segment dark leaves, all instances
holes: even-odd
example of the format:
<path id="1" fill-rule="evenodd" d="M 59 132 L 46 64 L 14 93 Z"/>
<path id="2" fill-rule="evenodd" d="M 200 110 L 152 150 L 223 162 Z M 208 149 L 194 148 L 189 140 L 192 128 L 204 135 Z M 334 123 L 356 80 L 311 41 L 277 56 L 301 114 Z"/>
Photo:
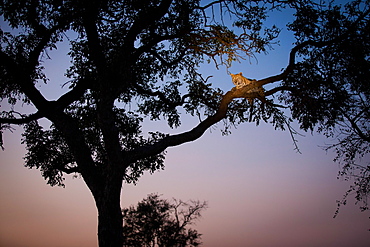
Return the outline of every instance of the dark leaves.
<path id="1" fill-rule="evenodd" d="M 207 208 L 207 203 L 196 201 L 184 202 L 180 200 L 175 200 L 172 202 L 161 198 L 156 194 L 150 194 L 147 198 L 138 203 L 136 207 L 132 206 L 123 210 L 124 226 L 123 230 L 124 242 L 124 246 L 135 246 L 139 247 L 144 246 L 197 246 L 201 244 L 200 239 L 201 235 L 195 230 L 187 227 L 201 217 L 201 211 Z"/>
<path id="2" fill-rule="evenodd" d="M 370 190 L 369 184 L 368 159 L 370 136 L 369 116 L 370 116 L 369 94 L 370 84 L 370 13 L 368 1 L 353 1 L 341 7 L 330 5 L 326 8 L 317 9 L 312 6 L 303 6 L 297 10 L 296 19 L 290 26 L 295 32 L 299 44 L 306 40 L 311 40 L 328 43 L 321 47 L 309 46 L 300 51 L 301 61 L 294 67 L 294 71 L 285 79 L 284 84 L 292 89 L 282 95 L 282 99 L 290 106 L 293 118 L 297 119 L 304 130 L 312 130 L 316 127 L 318 131 L 333 139 L 335 143 L 327 145 L 326 150 L 333 149 L 337 155 L 334 161 L 338 162 L 343 167 L 339 174 L 346 179 L 351 178 L 354 182 L 339 205 L 345 204 L 347 196 L 352 192 L 356 192 L 356 199 L 361 205 L 362 211 L 368 208 L 367 200 Z"/>
<path id="3" fill-rule="evenodd" d="M 25 157 L 26 167 L 40 169 L 42 176 L 46 179 L 48 184 L 52 186 L 58 185 L 59 186 L 64 186 L 63 181 L 64 180 L 62 172 L 75 167 L 75 162 L 73 156 L 70 152 L 69 149 L 60 133 L 56 129 L 45 130 L 35 121 L 33 121 L 25 125 L 25 133 L 22 135 L 23 139 L 22 143 L 26 145 L 27 153 Z"/>

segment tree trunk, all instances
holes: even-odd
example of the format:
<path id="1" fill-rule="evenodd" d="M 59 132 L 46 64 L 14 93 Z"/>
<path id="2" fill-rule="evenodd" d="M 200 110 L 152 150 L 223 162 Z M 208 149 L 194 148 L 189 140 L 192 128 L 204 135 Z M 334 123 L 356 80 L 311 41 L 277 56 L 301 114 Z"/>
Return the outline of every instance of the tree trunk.
<path id="1" fill-rule="evenodd" d="M 93 193 L 97 208 L 98 212 L 98 239 L 99 247 L 123 247 L 123 218 L 120 203 L 120 199 L 122 183 L 122 179 L 119 183 L 108 184 L 110 185 L 105 184 L 104 188 L 98 190 Z"/>

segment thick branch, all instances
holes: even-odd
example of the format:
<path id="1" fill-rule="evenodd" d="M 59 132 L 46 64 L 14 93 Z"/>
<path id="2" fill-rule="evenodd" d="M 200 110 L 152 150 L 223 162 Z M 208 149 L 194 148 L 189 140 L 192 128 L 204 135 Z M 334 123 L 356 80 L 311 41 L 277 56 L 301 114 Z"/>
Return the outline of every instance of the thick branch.
<path id="1" fill-rule="evenodd" d="M 76 85 L 75 87 L 60 97 L 55 103 L 55 108 L 62 110 L 63 110 L 69 105 L 73 102 L 77 100 L 82 97 L 86 90 L 89 88 L 88 83 L 89 81 L 86 79 L 81 79 Z"/>
<path id="2" fill-rule="evenodd" d="M 208 117 L 203 121 L 199 123 L 196 127 L 189 131 L 179 134 L 174 135 L 170 135 L 155 143 L 147 146 L 139 147 L 132 151 L 126 151 L 125 156 L 129 158 L 128 163 L 131 163 L 143 158 L 158 154 L 162 152 L 169 147 L 181 145 L 181 144 L 193 141 L 201 137 L 207 129 L 213 125 L 226 117 L 228 106 L 231 101 L 236 98 L 245 98 L 244 90 L 240 89 L 239 90 L 233 89 L 224 95 L 221 101 L 217 111 L 214 115 Z M 247 86 L 245 88 L 251 89 L 253 87 Z"/>
<path id="3" fill-rule="evenodd" d="M 153 144 L 137 148 L 132 151 L 128 151 L 126 154 L 130 159 L 128 163 L 134 162 L 139 159 L 158 154 L 164 151 L 168 147 L 180 145 L 184 143 L 193 141 L 201 137 L 208 128 L 226 117 L 228 106 L 231 101 L 236 98 L 244 98 L 253 97 L 254 93 L 249 92 L 255 85 L 250 84 L 240 89 L 233 88 L 223 96 L 217 111 L 214 115 L 208 117 L 191 130 L 177 135 L 170 135 L 159 141 Z M 292 71 L 294 66 L 296 53 L 302 48 L 306 46 L 311 45 L 318 47 L 322 47 L 335 41 L 332 40 L 330 41 L 324 42 L 306 41 L 294 47 L 290 52 L 289 63 L 286 69 L 280 74 L 263 79 L 256 82 L 257 85 L 260 86 L 282 80 Z M 161 94 L 153 92 L 153 95 L 159 96 Z M 278 89 L 282 91 L 282 88 Z"/>
<path id="4" fill-rule="evenodd" d="M 219 4 L 225 2 L 225 0 L 216 0 L 218 1 L 214 1 L 210 3 L 209 3 L 206 5 L 202 7 L 198 7 L 198 9 L 205 10 L 210 7 L 216 4 Z"/>
<path id="5" fill-rule="evenodd" d="M 172 2 L 172 0 L 162 0 L 162 2 L 156 7 L 150 9 L 150 13 L 149 14 L 146 8 L 146 10 L 139 13 L 138 18 L 134 23 L 130 29 L 130 30 L 127 35 L 125 40 L 125 44 L 131 47 L 133 47 L 135 41 L 138 34 L 158 20 L 165 15 L 168 10 L 169 9 Z"/>
<path id="6" fill-rule="evenodd" d="M 144 45 L 136 49 L 134 56 L 136 58 L 138 57 L 145 52 L 152 53 L 152 49 L 153 47 L 161 42 L 174 39 L 181 37 L 181 34 L 175 34 L 159 36 L 160 35 L 155 35 L 153 34 L 154 38 L 153 36 L 152 39 Z"/>
<path id="7" fill-rule="evenodd" d="M 77 172 L 81 173 L 85 180 L 88 185 L 90 186 L 94 183 L 90 183 L 92 178 L 100 175 L 97 171 L 96 167 L 92 158 L 90 150 L 85 141 L 85 138 L 80 129 L 77 122 L 72 118 L 66 114 L 62 112 L 48 115 L 47 118 L 53 122 L 58 130 L 62 132 L 65 139 L 78 165 L 78 168 L 68 168 L 67 172 Z M 58 169 L 62 169 L 59 166 Z"/>
<path id="8" fill-rule="evenodd" d="M 0 118 L 0 123 L 15 124 L 19 125 L 23 124 L 46 117 L 49 112 L 56 113 L 61 112 L 69 105 L 73 102 L 81 97 L 87 88 L 87 81 L 80 81 L 74 88 L 65 94 L 60 97 L 57 101 L 43 101 L 46 105 L 37 111 L 37 112 L 21 118 Z"/>
<path id="9" fill-rule="evenodd" d="M 282 73 L 263 79 L 260 80 L 256 83 L 260 86 L 262 86 L 268 84 L 285 79 L 288 75 L 288 74 L 292 72 L 293 68 L 294 68 L 295 62 L 296 53 L 302 48 L 309 45 L 313 45 L 319 47 L 329 44 L 330 41 L 326 42 L 325 42 L 306 41 L 302 43 L 297 45 L 292 49 L 290 53 L 288 66 L 286 68 Z"/>
<path id="10" fill-rule="evenodd" d="M 289 62 L 287 68 L 280 74 L 263 79 L 258 81 L 258 85 L 260 86 L 264 85 L 285 79 L 289 73 L 293 70 L 295 63 L 295 58 L 298 51 L 303 48 L 307 46 L 311 46 L 319 48 L 329 45 L 344 39 L 347 38 L 350 33 L 350 31 L 358 25 L 370 12 L 370 7 L 369 9 L 359 16 L 357 20 L 353 22 L 351 26 L 349 27 L 347 31 L 335 38 L 331 40 L 325 41 L 318 41 L 308 40 L 301 43 L 297 45 L 291 50 L 289 58 Z"/>
<path id="11" fill-rule="evenodd" d="M 90 12 L 85 14 L 84 19 L 84 25 L 87 37 L 87 41 L 89 49 L 89 52 L 95 65 L 96 65 L 99 72 L 102 73 L 106 72 L 106 62 L 105 56 L 103 53 L 103 49 L 100 43 L 99 35 L 95 21 L 95 16 L 91 16 Z"/>
<path id="12" fill-rule="evenodd" d="M 49 43 L 53 36 L 57 34 L 58 30 L 63 30 L 69 21 L 67 18 L 62 18 L 52 27 L 48 29 L 38 20 L 37 6 L 33 6 L 29 8 L 29 20 L 30 24 L 33 29 L 35 34 L 38 39 L 38 42 L 34 49 L 30 51 L 28 61 L 31 71 L 38 66 L 40 56 L 47 47 Z"/>
<path id="13" fill-rule="evenodd" d="M 0 118 L 0 123 L 13 124 L 21 125 L 22 124 L 28 123 L 30 122 L 41 118 L 44 117 L 40 112 L 37 112 L 35 113 L 22 118 Z"/>
<path id="14" fill-rule="evenodd" d="M 55 27 L 52 29 L 47 29 L 42 25 L 39 26 L 41 27 L 37 33 L 42 35 L 40 39 L 40 40 L 36 46 L 30 53 L 28 61 L 30 65 L 30 68 L 34 69 L 39 63 L 39 58 L 44 49 L 45 49 L 53 34 L 57 29 L 57 27 Z"/>
<path id="15" fill-rule="evenodd" d="M 12 83 L 18 84 L 23 92 L 32 102 L 39 110 L 45 107 L 48 102 L 42 95 L 34 86 L 31 77 L 34 71 L 28 70 L 25 71 L 25 66 L 31 66 L 29 65 L 19 64 L 15 61 L 7 54 L 0 50 L 0 59 L 7 72 L 12 78 Z M 35 69 L 35 67 L 32 68 Z"/>
<path id="16" fill-rule="evenodd" d="M 292 87 L 284 86 L 278 86 L 280 87 L 276 87 L 270 90 L 265 92 L 265 96 L 269 96 L 274 94 L 278 92 L 286 90 L 287 91 L 294 91 L 296 90 Z"/>

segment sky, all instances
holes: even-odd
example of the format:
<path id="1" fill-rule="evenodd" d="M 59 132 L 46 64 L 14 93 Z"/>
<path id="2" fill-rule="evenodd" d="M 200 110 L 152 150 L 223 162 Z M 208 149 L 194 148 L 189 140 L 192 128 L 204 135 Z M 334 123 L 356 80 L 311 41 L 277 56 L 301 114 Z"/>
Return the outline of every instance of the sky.
<path id="1" fill-rule="evenodd" d="M 202 217 L 193 227 L 202 233 L 203 247 L 291 247 L 295 246 L 306 247 L 361 247 L 370 246 L 370 227 L 369 212 L 361 212 L 351 195 L 348 205 L 341 207 L 339 215 L 333 218 L 337 206 L 336 201 L 341 199 L 351 182 L 336 178 L 340 167 L 333 162 L 334 154 L 323 150 L 322 146 L 331 142 L 318 134 L 299 132 L 305 136 L 298 137 L 298 143 L 301 153 L 296 152 L 289 133 L 275 130 L 268 123 L 255 126 L 252 122 L 238 126 L 228 137 L 220 134 L 221 125 L 216 126 L 205 133 L 203 137 L 191 143 L 168 149 L 164 170 L 143 176 L 136 185 L 123 185 L 121 204 L 123 208 L 134 205 L 151 193 L 157 193 L 168 199 L 195 200 L 208 201 L 209 208 L 202 213 Z M 97 213 L 92 196 L 82 178 L 66 177 L 65 188 L 48 186 L 38 170 L 31 170 L 23 166 L 25 149 L 20 143 L 21 128 L 17 126 L 15 131 L 4 135 L 5 151 L 0 151 L 0 247 L 84 247 L 97 246 Z M 231 68 L 230 73 L 242 72 L 246 77 L 259 79 L 279 73 L 287 64 L 289 50 L 293 41 L 290 36 L 283 33 L 281 45 L 277 47 L 266 56 L 258 56 L 258 60 L 246 61 Z M 62 44 L 58 51 L 50 54 L 53 60 L 46 60 L 45 65 L 51 84 L 37 86 L 48 99 L 56 99 L 60 94 L 59 87 L 67 80 L 61 76 L 68 65 L 68 59 L 63 53 L 65 48 Z M 217 70 L 209 65 L 201 69 L 205 76 L 213 75 L 212 82 L 226 91 L 233 87 L 231 79 L 225 70 Z M 190 129 L 196 125 L 198 120 L 186 116 L 181 127 L 172 132 L 180 132 Z M 157 131 L 169 131 L 163 123 L 146 121 L 145 130 Z M 274 22 L 280 22 L 283 18 L 275 17 Z M 2 102 L 1 108 L 6 107 Z"/>

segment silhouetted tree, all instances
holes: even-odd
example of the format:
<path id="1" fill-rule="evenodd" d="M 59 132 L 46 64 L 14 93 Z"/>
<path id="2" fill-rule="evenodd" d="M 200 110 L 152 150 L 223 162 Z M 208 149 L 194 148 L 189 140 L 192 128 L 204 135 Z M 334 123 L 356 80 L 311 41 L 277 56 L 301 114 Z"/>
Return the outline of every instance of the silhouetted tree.
<path id="1" fill-rule="evenodd" d="M 370 93 L 370 8 L 369 1 L 353 1 L 343 7 L 332 5 L 322 9 L 308 5 L 299 7 L 294 22 L 290 24 L 290 28 L 294 31 L 298 44 L 308 44 L 298 52 L 302 59 L 294 67 L 294 71 L 288 75 L 282 85 L 293 89 L 282 94 L 282 97 L 291 108 L 293 117 L 299 120 L 302 129 L 313 131 L 316 125 L 316 130 L 333 139 L 335 143 L 327 145 L 326 150 L 334 149 L 337 155 L 334 159 L 343 166 L 338 175 L 354 181 L 345 195 L 342 201 L 338 201 L 338 206 L 346 203 L 347 196 L 352 192 L 356 192 L 356 199 L 360 204 L 361 210 L 367 210 L 370 187 L 370 163 L 368 158 L 370 139 L 370 103 L 369 99 Z"/>
<path id="2" fill-rule="evenodd" d="M 355 1 L 344 8 L 323 5 L 304 0 L 281 1 L 265 0 L 224 0 L 210 1 L 188 0 L 18 0 L 2 0 L 0 14 L 13 32 L 0 31 L 0 98 L 9 103 L 9 110 L 1 111 L 1 132 L 17 125 L 24 125 L 23 141 L 28 151 L 25 158 L 27 167 L 40 169 L 50 185 L 63 185 L 63 174 L 79 173 L 94 196 L 98 212 L 98 234 L 100 246 L 122 246 L 122 215 L 120 205 L 122 182 L 136 182 L 144 171 L 153 172 L 162 168 L 166 149 L 199 139 L 209 127 L 223 120 L 226 134 L 231 126 L 249 121 L 270 123 L 277 129 L 288 129 L 294 133 L 289 124 L 295 118 L 304 130 L 319 130 L 332 135 L 338 126 L 345 125 L 347 129 L 337 146 L 339 157 L 354 153 L 344 164 L 352 167 L 355 156 L 368 152 L 369 132 L 368 125 L 369 55 L 368 51 L 369 1 Z M 267 50 L 280 31 L 276 26 L 264 27 L 263 22 L 270 11 L 289 8 L 296 10 L 295 21 L 290 25 L 297 38 L 297 45 L 291 49 L 288 66 L 280 74 L 254 81 L 243 87 L 236 87 L 225 93 L 211 85 L 197 70 L 202 63 L 212 61 L 218 66 L 230 66 L 232 62 Z M 63 94 L 56 100 L 47 100 L 38 89 L 38 83 L 49 83 L 42 62 L 50 57 L 48 51 L 57 48 L 65 39 L 70 41 L 71 66 L 67 71 L 69 91 Z M 175 128 L 181 125 L 179 108 L 193 116 L 205 116 L 192 130 L 177 135 L 154 132 L 142 133 L 141 126 L 145 117 L 151 120 L 166 119 L 170 127 Z M 34 106 L 34 113 L 19 112 L 13 107 L 18 103 Z M 356 186 L 367 195 L 369 173 L 364 171 L 365 185 Z M 359 143 L 362 148 L 351 153 L 348 144 Z M 257 89 L 269 84 L 269 88 L 262 96 Z M 39 119 L 47 119 L 52 125 L 41 125 Z M 291 110 L 291 116 L 286 117 L 284 107 Z M 295 58 L 298 53 L 301 59 L 296 63 Z"/>
<path id="3" fill-rule="evenodd" d="M 123 226 L 124 246 L 131 247 L 155 246 L 170 247 L 201 246 L 200 237 L 202 236 L 195 230 L 187 227 L 194 223 L 201 215 L 201 211 L 207 208 L 207 203 L 198 201 L 182 202 L 184 201 L 173 199 L 172 203 L 167 200 L 162 199 L 156 194 L 150 194 L 147 198 L 138 203 L 136 207 L 132 206 L 123 210 L 124 228 Z"/>

